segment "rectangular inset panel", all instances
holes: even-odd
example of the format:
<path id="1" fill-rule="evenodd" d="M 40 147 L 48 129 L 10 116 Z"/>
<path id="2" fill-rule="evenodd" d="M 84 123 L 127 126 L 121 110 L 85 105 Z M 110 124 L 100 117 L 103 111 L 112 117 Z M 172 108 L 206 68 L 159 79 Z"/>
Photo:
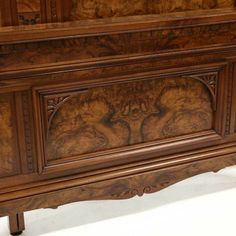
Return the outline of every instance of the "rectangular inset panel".
<path id="1" fill-rule="evenodd" d="M 80 88 L 76 85 L 56 88 L 44 87 L 34 89 L 35 99 L 35 107 L 41 108 L 35 111 L 36 122 L 35 126 L 39 145 L 38 156 L 40 172 L 47 168 L 53 168 L 57 171 L 66 164 L 78 162 L 69 169 L 82 166 L 86 167 L 98 159 L 100 163 L 112 163 L 113 158 L 120 159 L 117 153 L 122 152 L 121 158 L 128 156 L 125 161 L 130 161 L 130 156 L 129 150 L 137 150 L 142 147 L 154 147 L 157 152 L 164 143 L 169 145 L 169 149 L 176 150 L 177 145 L 182 145 L 180 139 L 196 145 L 202 137 L 207 136 L 209 140 L 219 140 L 217 118 L 220 111 L 216 103 L 218 91 L 218 72 L 208 72 L 195 75 L 189 74 L 185 76 L 172 76 L 156 78 L 145 77 L 141 79 L 98 86 L 84 86 Z M 141 158 L 146 159 L 145 154 Z"/>
<path id="2" fill-rule="evenodd" d="M 71 16 L 70 16 L 72 20 L 89 19 L 103 18 L 108 17 L 129 16 L 151 14 L 161 14 L 165 13 L 186 11 L 190 10 L 209 9 L 223 8 L 234 7 L 234 0 L 196 0 L 192 1 L 186 0 L 157 0 L 153 1 L 147 0 L 113 0 L 109 1 L 105 0 L 96 0 L 92 1 L 84 0 L 75 0 L 71 1 Z"/>
<path id="3" fill-rule="evenodd" d="M 60 95 L 56 97 L 46 96 L 44 101 L 47 108 L 47 115 L 48 125 L 46 147 L 47 160 L 51 160 L 63 158 L 121 147 L 183 135 L 212 129 L 212 109 L 211 98 L 208 91 L 201 82 L 182 78 L 168 78 L 170 79 L 150 80 L 89 89 L 87 92 L 69 96 Z"/>
<path id="4" fill-rule="evenodd" d="M 16 131 L 14 126 L 14 122 L 13 120 L 15 116 L 13 109 L 13 98 L 11 95 L 5 94 L 6 95 L 1 94 L 0 99 L 0 177 L 5 176 L 10 176 L 16 174 L 18 169 L 18 157 L 16 149 Z"/>
<path id="5" fill-rule="evenodd" d="M 40 0 L 17 0 L 17 4 L 18 18 L 19 24 L 27 25 L 31 24 L 35 24 L 40 22 Z"/>

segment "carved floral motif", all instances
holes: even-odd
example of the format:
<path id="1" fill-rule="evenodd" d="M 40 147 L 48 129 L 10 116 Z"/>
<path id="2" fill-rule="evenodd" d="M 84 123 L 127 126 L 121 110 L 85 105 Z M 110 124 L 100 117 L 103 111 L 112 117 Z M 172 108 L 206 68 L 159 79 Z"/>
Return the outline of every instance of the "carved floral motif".
<path id="1" fill-rule="evenodd" d="M 206 85 L 211 93 L 213 102 L 213 109 L 216 110 L 216 102 L 218 82 L 218 72 L 209 72 L 211 73 L 206 73 L 198 75 L 188 76 L 187 77 L 196 79 L 201 81 L 206 84 Z"/>
<path id="2" fill-rule="evenodd" d="M 136 188 L 130 189 L 125 190 L 125 191 L 118 193 L 112 194 L 110 195 L 114 198 L 123 199 L 131 198 L 137 196 L 141 197 L 145 194 L 149 194 L 158 191 L 159 189 L 158 185 L 148 185 L 146 186 L 141 186 Z"/>
<path id="3" fill-rule="evenodd" d="M 57 97 L 51 98 L 47 100 L 47 113 L 48 121 L 49 123 L 52 117 L 56 111 L 65 100 L 69 98 L 69 96 L 63 96 L 61 97 Z"/>

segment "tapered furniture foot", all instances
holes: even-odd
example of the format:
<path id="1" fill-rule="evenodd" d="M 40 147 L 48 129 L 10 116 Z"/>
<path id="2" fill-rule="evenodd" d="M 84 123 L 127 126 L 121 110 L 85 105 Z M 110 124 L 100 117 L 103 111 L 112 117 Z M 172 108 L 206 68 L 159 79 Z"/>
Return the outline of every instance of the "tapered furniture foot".
<path id="1" fill-rule="evenodd" d="M 20 235 L 25 229 L 24 217 L 24 213 L 16 213 L 18 214 L 10 215 L 9 218 L 9 224 L 10 234 L 13 235 Z"/>

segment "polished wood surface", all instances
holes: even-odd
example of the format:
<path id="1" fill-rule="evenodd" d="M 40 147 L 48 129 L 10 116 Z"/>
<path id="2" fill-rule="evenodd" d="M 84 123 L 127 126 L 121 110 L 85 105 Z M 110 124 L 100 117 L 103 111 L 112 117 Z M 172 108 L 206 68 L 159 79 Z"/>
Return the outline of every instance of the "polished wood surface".
<path id="1" fill-rule="evenodd" d="M 18 214 L 10 215 L 9 218 L 9 226 L 11 235 L 19 235 L 25 230 L 24 215 L 23 213 L 16 213 Z"/>
<path id="2" fill-rule="evenodd" d="M 13 102 L 13 98 L 11 94 L 1 94 L 0 101 L 0 143 L 1 147 L 0 152 L 1 160 L 0 171 L 0 175 L 1 177 L 15 174 L 17 173 L 17 164 L 18 164 L 16 148 L 16 141 L 14 136 L 15 130 L 15 126 L 13 122 L 14 113 Z"/>
<path id="3" fill-rule="evenodd" d="M 210 171 L 215 171 L 236 164 L 236 14 L 234 2 L 230 0 L 164 1 L 112 1 L 66 1 L 58 0 L 46 1 L 2 0 L 0 4 L 1 25 L 0 32 L 0 216 L 10 216 L 10 233 L 17 234 L 24 230 L 23 212 L 43 208 L 55 208 L 61 205 L 77 201 L 109 199 L 125 199 L 155 192 L 192 176 Z"/>
<path id="4" fill-rule="evenodd" d="M 193 81 L 183 78 L 169 78 L 167 79 L 153 80 L 131 83 L 123 83 L 118 85 L 94 88 L 76 93 L 71 95 L 61 94 L 57 97 L 54 95 L 45 97 L 42 106 L 46 113 L 45 136 L 46 155 L 49 160 L 64 158 L 104 150 L 163 139 L 212 129 L 212 112 L 211 98 L 208 90 L 199 82 Z"/>
<path id="5" fill-rule="evenodd" d="M 77 1 L 72 1 L 71 5 L 70 18 L 74 20 L 89 19 L 101 18 L 110 17 L 129 16 L 134 15 L 159 14 L 174 12 L 178 12 L 190 10 L 209 9 L 223 8 L 227 8 L 234 7 L 234 0 L 196 0 L 192 1 L 184 0 L 178 0 L 174 1 L 170 0 L 157 0 L 153 1 L 143 0 L 112 0 L 108 2 L 105 0 L 97 0 L 93 1 L 81 0 L 75 0 Z"/>

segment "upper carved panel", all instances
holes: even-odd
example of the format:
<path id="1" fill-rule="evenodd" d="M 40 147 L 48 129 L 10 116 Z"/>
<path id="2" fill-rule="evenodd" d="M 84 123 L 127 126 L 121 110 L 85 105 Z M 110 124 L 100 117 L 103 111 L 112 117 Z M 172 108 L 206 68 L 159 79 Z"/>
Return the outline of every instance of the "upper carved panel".
<path id="1" fill-rule="evenodd" d="M 35 24 L 40 22 L 40 10 L 41 12 L 40 4 L 40 0 L 17 0 L 17 6 L 18 18 L 19 24 L 23 24 L 26 25 L 31 24 Z"/>
<path id="2" fill-rule="evenodd" d="M 12 97 L 9 95 L 1 95 L 0 98 L 0 176 L 6 176 L 14 174 L 16 170 L 16 166 L 17 160 L 15 143 L 14 134 L 13 120 L 12 103 Z"/>
<path id="3" fill-rule="evenodd" d="M 47 108 L 46 147 L 46 154 L 48 159 L 56 159 L 94 152 L 146 142 L 160 140 L 181 135 L 195 133 L 201 131 L 212 129 L 213 115 L 213 111 L 209 89 L 202 82 L 189 78 L 169 78 L 167 79 L 155 79 L 143 81 L 126 83 L 109 86 L 93 88 L 69 97 L 64 95 L 58 95 L 58 98 L 48 96 L 44 97 Z"/>
<path id="4" fill-rule="evenodd" d="M 230 7 L 234 7 L 234 0 L 191 0 L 193 1 L 185 0 L 157 0 L 153 1 L 147 0 L 109 0 L 111 1 L 103 0 L 93 0 L 95 1 L 87 0 L 72 0 L 71 20 L 89 19 L 102 18 L 106 17 L 127 16 L 137 15 L 152 14 L 160 14 L 174 12 L 178 12 L 190 10 L 206 9 L 210 9 Z"/>

